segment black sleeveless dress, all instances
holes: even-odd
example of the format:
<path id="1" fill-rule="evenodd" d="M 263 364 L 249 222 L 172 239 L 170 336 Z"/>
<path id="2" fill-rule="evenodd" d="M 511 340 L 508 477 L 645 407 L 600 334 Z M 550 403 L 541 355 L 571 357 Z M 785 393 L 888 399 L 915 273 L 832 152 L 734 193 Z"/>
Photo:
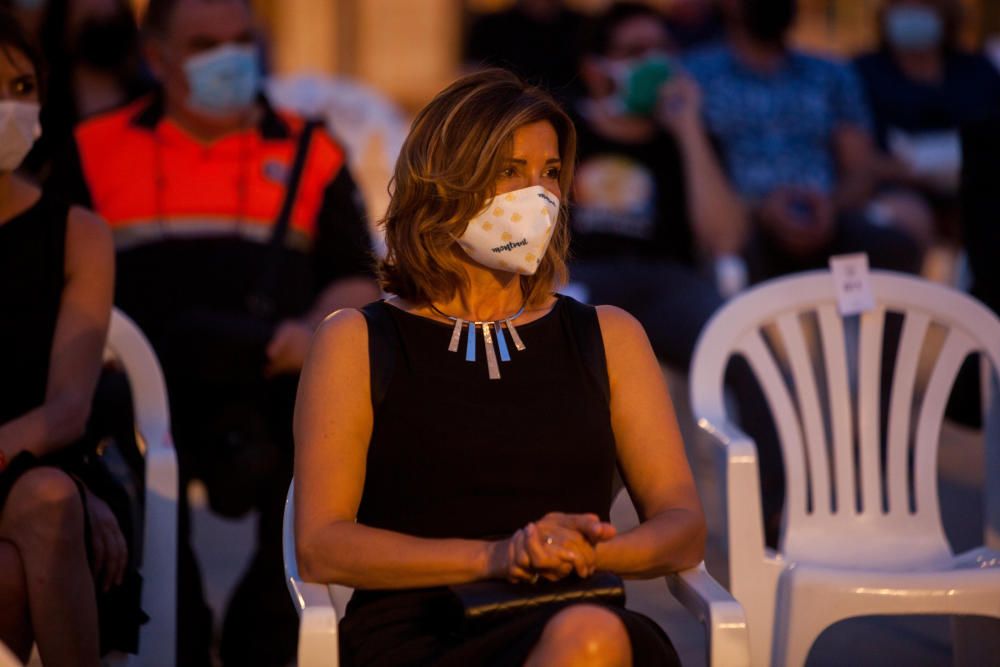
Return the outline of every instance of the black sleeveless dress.
<path id="1" fill-rule="evenodd" d="M 447 350 L 452 326 L 378 302 L 363 309 L 368 322 L 374 417 L 359 523 L 427 538 L 501 539 L 551 511 L 594 514 L 609 519 L 616 454 L 608 402 L 607 373 L 596 310 L 561 296 L 550 313 L 517 328 L 527 349 L 519 352 L 510 344 L 511 362 L 501 363 L 502 379 L 489 380 L 482 337 L 477 335 L 476 363 L 465 362 L 466 331 L 458 354 Z M 556 609 L 542 609 L 471 631 L 464 629 L 453 595 L 444 587 L 397 591 L 355 591 L 341 625 L 341 658 L 344 665 L 521 665 Z M 631 637 L 636 665 L 680 664 L 668 638 L 652 620 L 622 608 L 608 607 L 621 617 Z"/>
<path id="2" fill-rule="evenodd" d="M 52 347 L 65 283 L 65 240 L 69 206 L 63 199 L 46 190 L 35 204 L 0 226 L 0 425 L 17 418 L 45 402 Z M 128 496 L 95 458 L 96 434 L 90 433 L 81 440 L 39 459 L 27 452 L 15 456 L 0 474 L 0 511 L 18 478 L 30 469 L 41 465 L 57 467 L 71 475 L 80 487 L 84 483 L 110 506 L 128 543 L 134 545 Z M 134 557 L 135 550 L 130 546 L 129 565 L 122 585 L 97 595 L 102 654 L 112 650 L 137 652 L 139 627 L 147 618 L 140 608 L 141 580 Z M 85 540 L 89 558 L 93 559 L 89 522 L 85 522 Z"/>
<path id="3" fill-rule="evenodd" d="M 0 425 L 20 416 L 44 402 L 48 375 L 51 349 L 64 283 L 64 264 L 67 206 L 43 195 L 41 199 L 28 209 L 0 226 Z"/>

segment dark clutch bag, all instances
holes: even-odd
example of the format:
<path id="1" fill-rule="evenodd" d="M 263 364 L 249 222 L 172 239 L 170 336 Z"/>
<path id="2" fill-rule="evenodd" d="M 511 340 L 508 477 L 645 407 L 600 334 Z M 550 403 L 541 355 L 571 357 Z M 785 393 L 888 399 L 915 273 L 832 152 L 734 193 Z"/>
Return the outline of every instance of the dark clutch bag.
<path id="1" fill-rule="evenodd" d="M 623 580 L 618 575 L 608 572 L 599 572 L 585 579 L 572 575 L 556 582 L 541 580 L 534 584 L 509 582 L 500 580 L 479 581 L 449 587 L 460 603 L 466 623 L 476 624 L 495 620 L 549 606 L 559 606 L 570 603 L 589 602 L 625 607 L 625 592 Z"/>

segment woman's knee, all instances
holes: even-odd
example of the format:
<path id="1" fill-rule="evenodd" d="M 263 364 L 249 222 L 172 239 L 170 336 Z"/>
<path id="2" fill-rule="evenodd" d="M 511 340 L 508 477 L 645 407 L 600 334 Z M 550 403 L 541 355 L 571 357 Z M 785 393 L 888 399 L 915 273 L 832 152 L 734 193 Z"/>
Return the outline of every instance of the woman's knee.
<path id="1" fill-rule="evenodd" d="M 618 615 L 608 609 L 595 605 L 579 604 L 568 607 L 557 614 L 546 624 L 542 640 L 554 642 L 567 652 L 576 655 L 578 664 L 625 665 L 631 664 L 631 647 L 629 637 L 624 624 Z"/>
<path id="2" fill-rule="evenodd" d="M 14 485 L 4 507 L 3 526 L 5 535 L 14 541 L 28 528 L 33 535 L 56 537 L 63 536 L 76 537 L 77 531 L 82 534 L 83 508 L 76 483 L 65 473 L 55 468 L 41 467 L 30 470 L 20 477 Z"/>

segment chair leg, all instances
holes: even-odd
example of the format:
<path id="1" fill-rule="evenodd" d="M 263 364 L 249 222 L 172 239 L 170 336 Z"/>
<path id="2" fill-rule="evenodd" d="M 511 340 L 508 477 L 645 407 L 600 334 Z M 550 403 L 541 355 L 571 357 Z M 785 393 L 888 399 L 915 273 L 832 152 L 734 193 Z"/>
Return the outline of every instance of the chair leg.
<path id="1" fill-rule="evenodd" d="M 800 667 L 804 666 L 810 650 L 816 639 L 827 627 L 840 620 L 841 616 L 831 615 L 827 610 L 818 607 L 815 592 L 807 585 L 793 585 L 794 572 L 788 572 L 779 585 L 778 602 L 775 617 L 771 663 L 772 667 Z"/>

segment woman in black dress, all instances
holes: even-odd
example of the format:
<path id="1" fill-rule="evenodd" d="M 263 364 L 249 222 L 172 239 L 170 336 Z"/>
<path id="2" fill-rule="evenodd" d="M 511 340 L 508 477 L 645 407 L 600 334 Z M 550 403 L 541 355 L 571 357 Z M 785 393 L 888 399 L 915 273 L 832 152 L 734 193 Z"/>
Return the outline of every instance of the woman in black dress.
<path id="1" fill-rule="evenodd" d="M 442 92 L 417 116 L 396 168 L 392 201 L 384 222 L 389 256 L 379 267 L 383 288 L 397 296 L 362 309 L 337 311 L 319 329 L 302 376 L 296 414 L 296 536 L 299 570 L 307 580 L 345 584 L 357 589 L 340 626 L 341 658 L 348 665 L 577 665 L 678 664 L 668 637 L 649 619 L 613 604 L 551 605 L 477 625 L 463 625 L 452 586 L 480 580 L 518 581 L 527 593 L 539 579 L 587 578 L 599 570 L 627 577 L 654 577 L 698 564 L 704 552 L 704 520 L 662 375 L 642 328 L 628 313 L 609 306 L 588 307 L 553 292 L 564 279 L 568 235 L 563 200 L 570 191 L 575 148 L 573 124 L 549 96 L 502 70 L 487 70 L 461 79 Z M 644 520 L 636 529 L 618 535 L 608 521 L 616 465 Z"/>
<path id="2" fill-rule="evenodd" d="M 6 13 L 0 11 L 0 601 L 0 639 L 26 662 L 34 640 L 45 666 L 99 665 L 97 593 L 119 584 L 126 570 L 127 552 L 125 541 L 109 506 L 88 491 L 81 492 L 73 479 L 59 468 L 44 464 L 67 452 L 83 434 L 101 365 L 112 301 L 113 257 L 111 235 L 102 221 L 86 211 L 61 204 L 57 198 L 14 173 L 38 134 L 39 81 L 37 63 L 15 21 Z M 85 525 L 92 539 L 85 543 Z"/>

